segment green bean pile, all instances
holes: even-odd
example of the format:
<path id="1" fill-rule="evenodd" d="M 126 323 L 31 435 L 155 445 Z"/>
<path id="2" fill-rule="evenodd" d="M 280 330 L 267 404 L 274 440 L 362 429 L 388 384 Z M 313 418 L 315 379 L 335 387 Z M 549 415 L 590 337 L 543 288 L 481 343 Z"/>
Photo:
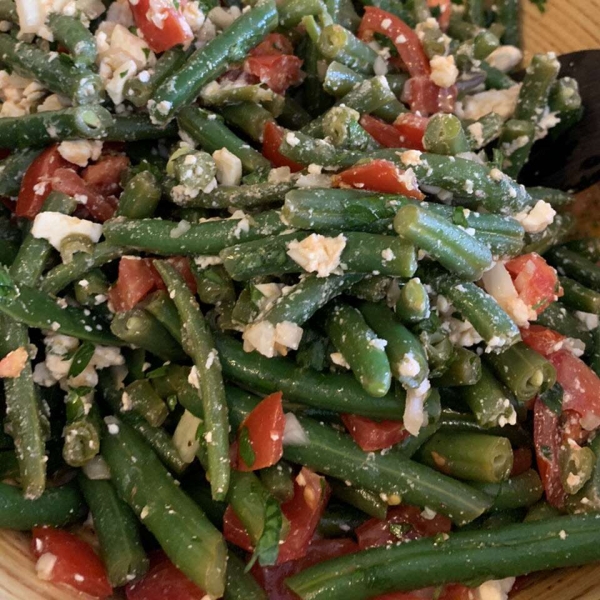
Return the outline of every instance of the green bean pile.
<path id="1" fill-rule="evenodd" d="M 0 528 L 32 531 L 39 575 L 102 598 L 124 585 L 129 600 L 154 600 L 164 572 L 163 599 L 185 598 L 359 600 L 427 588 L 424 599 L 506 597 L 517 575 L 600 560 L 600 445 L 594 431 L 600 426 L 600 241 L 575 238 L 570 193 L 518 183 L 536 139 L 558 136 L 583 115 L 577 82 L 561 75 L 554 54 L 535 54 L 520 83 L 511 76 L 520 65 L 518 2 L 394 0 L 225 0 L 190 0 L 186 3 L 118 0 L 48 9 L 39 2 L 0 0 L 0 196 L 0 417 Z M 60 550 L 61 534 L 91 562 L 69 566 Z M 79 535 L 90 513 L 99 559 Z"/>

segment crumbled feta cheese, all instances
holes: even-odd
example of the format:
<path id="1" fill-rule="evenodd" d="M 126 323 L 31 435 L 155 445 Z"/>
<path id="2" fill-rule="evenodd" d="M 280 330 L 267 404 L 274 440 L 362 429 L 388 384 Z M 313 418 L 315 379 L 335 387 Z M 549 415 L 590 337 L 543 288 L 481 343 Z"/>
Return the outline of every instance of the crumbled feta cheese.
<path id="1" fill-rule="evenodd" d="M 173 443 L 184 463 L 190 464 L 195 458 L 196 453 L 199 447 L 199 441 L 197 438 L 197 431 L 202 422 L 200 419 L 187 410 L 185 410 L 173 434 Z"/>
<path id="2" fill-rule="evenodd" d="M 41 554 L 39 558 L 36 563 L 35 568 L 38 578 L 42 580 L 52 580 L 53 571 L 57 561 L 57 556 L 48 552 L 44 552 L 46 553 Z"/>
<path id="3" fill-rule="evenodd" d="M 294 147 L 300 144 L 300 140 L 297 137 L 293 132 L 288 132 L 286 135 L 285 139 L 286 143 L 292 147 Z"/>
<path id="4" fill-rule="evenodd" d="M 469 347 L 480 343 L 483 339 L 468 320 L 463 321 L 452 317 L 446 317 L 442 323 L 442 328 L 448 332 L 450 339 L 454 345 L 465 347 Z"/>
<path id="5" fill-rule="evenodd" d="M 385 248 L 381 253 L 382 258 L 384 262 L 388 262 L 393 260 L 396 258 L 395 254 L 392 250 L 391 248 Z"/>
<path id="6" fill-rule="evenodd" d="M 188 378 L 188 383 L 197 389 L 200 389 L 200 385 L 199 374 L 197 369 L 196 366 L 193 366 L 190 371 Z"/>
<path id="7" fill-rule="evenodd" d="M 486 57 L 486 62 L 492 67 L 504 72 L 508 72 L 515 68 L 521 61 L 523 57 L 522 51 L 517 47 L 510 45 L 504 45 L 497 48 Z"/>
<path id="8" fill-rule="evenodd" d="M 380 55 L 378 55 L 373 64 L 373 70 L 375 74 L 379 76 L 385 76 L 388 71 L 388 64 L 386 60 Z"/>
<path id="9" fill-rule="evenodd" d="M 467 128 L 469 132 L 473 137 L 478 147 L 482 147 L 485 141 L 483 133 L 483 127 L 481 123 L 475 122 L 468 126 Z"/>
<path id="10" fill-rule="evenodd" d="M 20 347 L 10 352 L 0 360 L 0 378 L 15 378 L 19 376 L 29 359 L 29 353 L 24 347 Z"/>
<path id="11" fill-rule="evenodd" d="M 319 173 L 311 173 L 298 175 L 296 182 L 296 186 L 300 188 L 310 188 L 314 187 L 321 188 L 330 188 L 333 184 L 333 177 L 330 175 Z"/>
<path id="12" fill-rule="evenodd" d="M 221 185 L 234 186 L 239 185 L 242 177 L 242 164 L 240 159 L 226 148 L 219 149 L 212 154 L 217 170 L 216 176 L 217 180 Z"/>
<path id="13" fill-rule="evenodd" d="M 599 321 L 599 316 L 595 314 L 583 312 L 584 311 L 575 311 L 575 315 L 585 326 L 588 331 L 592 331 L 598 327 Z"/>
<path id="14" fill-rule="evenodd" d="M 287 255 L 298 264 L 307 272 L 316 272 L 318 277 L 326 277 L 340 266 L 340 258 L 346 244 L 346 239 L 343 233 L 334 238 L 313 233 L 300 241 L 296 240 L 289 242 L 288 246 Z"/>
<path id="15" fill-rule="evenodd" d="M 406 391 L 406 400 L 405 409 L 403 417 L 403 424 L 407 431 L 412 435 L 416 436 L 425 422 L 424 403 L 431 387 L 428 379 L 424 379 L 417 389 L 408 388 Z"/>
<path id="16" fill-rule="evenodd" d="M 463 100 L 456 103 L 455 114 L 463 119 L 478 120 L 482 117 L 492 112 L 496 113 L 504 119 L 510 118 L 514 112 L 521 84 L 517 84 L 505 90 L 490 90 L 467 96 Z"/>
<path id="17" fill-rule="evenodd" d="M 135 24 L 131 10 L 129 0 L 116 0 L 109 5 L 105 18 L 106 21 L 116 23 L 128 29 L 135 26 Z"/>
<path id="18" fill-rule="evenodd" d="M 401 361 L 398 365 L 398 372 L 400 376 L 408 378 L 412 378 L 417 376 L 420 372 L 421 368 L 419 362 L 415 358 L 413 352 L 407 352 L 403 357 Z"/>
<path id="19" fill-rule="evenodd" d="M 169 236 L 172 238 L 179 238 L 190 230 L 191 226 L 189 222 L 183 219 L 170 231 Z"/>
<path id="20" fill-rule="evenodd" d="M 194 257 L 194 263 L 201 269 L 205 269 L 209 266 L 215 265 L 222 264 L 222 259 L 218 256 L 202 255 Z"/>
<path id="21" fill-rule="evenodd" d="M 86 167 L 90 160 L 98 160 L 101 154 L 103 145 L 103 141 L 79 140 L 74 140 L 70 141 L 64 141 L 59 144 L 58 149 L 59 154 L 66 160 L 81 167 Z"/>
<path id="22" fill-rule="evenodd" d="M 403 164 L 409 166 L 419 166 L 422 162 L 421 155 L 421 151 L 415 150 L 407 150 L 399 153 L 399 157 Z"/>
<path id="23" fill-rule="evenodd" d="M 330 354 L 330 358 L 333 363 L 338 366 L 340 366 L 346 369 L 350 369 L 351 368 L 349 364 L 346 360 L 342 353 L 338 352 L 335 352 Z"/>
<path id="24" fill-rule="evenodd" d="M 301 340 L 303 332 L 302 328 L 295 324 L 290 322 L 284 322 L 274 325 L 268 321 L 263 320 L 251 324 L 244 331 L 242 336 L 244 343 L 244 351 L 249 352 L 255 350 L 266 357 L 270 358 L 280 354 L 286 356 L 288 349 L 296 350 Z"/>
<path id="25" fill-rule="evenodd" d="M 431 69 L 430 79 L 437 85 L 442 88 L 447 88 L 454 85 L 459 74 L 458 68 L 456 66 L 454 56 L 438 56 L 433 57 L 430 61 Z"/>
<path id="26" fill-rule="evenodd" d="M 512 588 L 515 582 L 514 576 L 500 580 L 487 581 L 474 590 L 474 600 L 508 600 L 508 595 Z"/>
<path id="27" fill-rule="evenodd" d="M 547 135 L 549 130 L 559 124 L 561 120 L 557 112 L 550 112 L 547 106 L 542 116 L 536 124 L 535 141 L 542 139 Z"/>
<path id="28" fill-rule="evenodd" d="M 380 338 L 374 338 L 369 341 L 369 346 L 373 347 L 379 350 L 383 351 L 387 345 L 388 341 Z"/>
<path id="29" fill-rule="evenodd" d="M 206 18 L 197 0 L 193 0 L 185 3 L 182 13 L 185 19 L 193 33 L 198 33 L 202 28 L 205 23 Z"/>
<path id="30" fill-rule="evenodd" d="M 16 117 L 25 115 L 34 112 L 34 108 L 47 92 L 43 86 L 38 82 L 18 75 L 13 73 L 9 73 L 5 70 L 0 70 L 0 98 L 3 102 L 0 111 L 0 117 Z"/>
<path id="31" fill-rule="evenodd" d="M 282 296 L 284 286 L 283 284 L 271 283 L 265 284 L 257 284 L 254 286 L 262 295 L 261 299 L 256 303 L 258 310 L 262 313 L 266 312 L 275 302 L 279 298 Z"/>
<path id="32" fill-rule="evenodd" d="M 68 236 L 76 234 L 86 236 L 94 243 L 98 242 L 102 234 L 102 225 L 86 220 L 56 212 L 45 211 L 40 213 L 35 217 L 31 232 L 34 238 L 39 238 L 46 239 L 55 248 L 59 250 L 64 239 Z"/>
<path id="33" fill-rule="evenodd" d="M 43 102 L 37 107 L 37 113 L 43 112 L 61 110 L 71 106 L 71 102 L 68 97 L 57 94 L 51 94 L 45 98 Z"/>
<path id="34" fill-rule="evenodd" d="M 504 177 L 504 173 L 503 175 L 502 171 L 495 167 L 491 169 L 489 174 L 491 179 L 495 181 L 501 181 Z"/>
<path id="35" fill-rule="evenodd" d="M 217 6 L 208 13 L 208 17 L 212 23 L 213 23 L 221 30 L 227 29 L 241 14 L 240 9 L 236 6 L 232 6 L 228 8 Z"/>
<path id="36" fill-rule="evenodd" d="M 276 168 L 270 170 L 268 176 L 268 183 L 287 183 L 291 181 L 292 175 L 290 167 L 285 166 Z"/>
<path id="37" fill-rule="evenodd" d="M 514 218 L 520 222 L 527 233 L 538 233 L 544 231 L 548 225 L 552 224 L 556 213 L 550 204 L 540 199 L 530 210 L 521 212 L 515 215 Z"/>
<path id="38" fill-rule="evenodd" d="M 297 418 L 293 413 L 285 413 L 285 423 L 283 437 L 283 446 L 297 446 L 306 445 L 309 443 L 309 439 Z"/>

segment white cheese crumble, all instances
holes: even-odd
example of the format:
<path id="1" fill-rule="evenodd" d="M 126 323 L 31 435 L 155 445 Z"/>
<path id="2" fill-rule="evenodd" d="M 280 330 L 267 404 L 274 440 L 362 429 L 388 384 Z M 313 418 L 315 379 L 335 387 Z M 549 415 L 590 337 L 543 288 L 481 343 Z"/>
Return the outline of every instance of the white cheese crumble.
<path id="1" fill-rule="evenodd" d="M 268 183 L 287 183 L 291 181 L 292 175 L 290 167 L 285 166 L 276 168 L 270 170 L 268 176 Z"/>
<path id="2" fill-rule="evenodd" d="M 588 331 L 592 331 L 598 327 L 599 323 L 599 316 L 595 314 L 583 312 L 584 311 L 575 311 L 574 313 L 577 318 L 583 323 Z"/>
<path id="3" fill-rule="evenodd" d="M 346 369 L 350 369 L 351 368 L 349 364 L 346 360 L 342 353 L 338 352 L 335 352 L 330 354 L 330 358 L 333 363 L 338 366 L 342 367 Z"/>
<path id="4" fill-rule="evenodd" d="M 82 235 L 90 239 L 93 243 L 97 243 L 101 237 L 103 228 L 101 224 L 56 212 L 45 211 L 40 213 L 35 217 L 31 232 L 34 238 L 39 238 L 46 239 L 55 249 L 60 250 L 62 243 L 66 237 L 75 234 Z"/>
<path id="5" fill-rule="evenodd" d="M 346 240 L 345 235 L 341 234 L 334 238 L 314 233 L 300 241 L 294 240 L 288 243 L 287 255 L 298 264 L 307 272 L 316 272 L 318 277 L 326 277 L 340 266 L 340 258 L 346 244 Z"/>
<path id="6" fill-rule="evenodd" d="M 523 54 L 519 48 L 511 45 L 504 45 L 497 48 L 486 57 L 486 62 L 492 67 L 504 72 L 508 72 L 515 68 L 521 61 L 523 57 Z"/>
<path id="7" fill-rule="evenodd" d="M 294 323 L 286 321 L 275 325 L 268 321 L 264 320 L 250 324 L 244 331 L 242 337 L 244 344 L 244 351 L 249 352 L 255 350 L 261 354 L 269 358 L 279 355 L 285 356 L 289 349 L 297 350 L 303 334 L 303 329 Z"/>
<path id="8" fill-rule="evenodd" d="M 474 590 L 474 600 L 508 600 L 508 595 L 514 585 L 516 579 L 514 577 L 511 577 L 500 580 L 494 580 L 485 582 Z"/>
<path id="9" fill-rule="evenodd" d="M 51 580 L 53 571 L 57 561 L 57 556 L 51 553 L 47 552 L 40 555 L 40 556 L 36 563 L 35 568 L 38 578 L 42 580 Z"/>
<path id="10" fill-rule="evenodd" d="M 199 447 L 199 442 L 197 435 L 198 428 L 202 421 L 187 410 L 185 410 L 173 434 L 173 443 L 184 463 L 190 464 L 195 458 L 196 453 Z"/>
<path id="11" fill-rule="evenodd" d="M 235 186 L 240 184 L 242 177 L 242 164 L 240 159 L 226 148 L 223 148 L 215 151 L 212 155 L 217 169 L 216 177 L 219 184 L 229 186 Z"/>
<path id="12" fill-rule="evenodd" d="M 467 96 L 463 100 L 456 103 L 455 112 L 461 119 L 468 119 L 477 121 L 482 117 L 492 112 L 496 113 L 504 119 L 510 118 L 514 113 L 521 84 L 517 84 L 505 90 L 490 90 Z"/>
<path id="13" fill-rule="evenodd" d="M 398 154 L 400 159 L 404 165 L 413 166 L 419 166 L 422 162 L 421 155 L 421 151 L 417 150 L 407 150 Z"/>
<path id="14" fill-rule="evenodd" d="M 459 74 L 458 68 L 456 66 L 454 56 L 450 55 L 448 56 L 434 56 L 430 61 L 431 70 L 430 79 L 437 85 L 442 88 L 447 88 L 454 85 Z"/>
<path id="15" fill-rule="evenodd" d="M 285 423 L 283 437 L 283 446 L 297 446 L 306 445 L 309 443 L 309 439 L 297 418 L 293 413 L 285 413 Z"/>
<path id="16" fill-rule="evenodd" d="M 410 378 L 416 377 L 420 372 L 421 368 L 419 362 L 415 358 L 413 353 L 409 352 L 404 355 L 401 361 L 398 365 L 398 372 L 400 376 Z"/>
<path id="17" fill-rule="evenodd" d="M 412 435 L 417 436 L 426 419 L 424 411 L 424 404 L 431 386 L 429 380 L 425 378 L 418 388 L 413 389 L 409 388 L 406 391 L 406 400 L 405 409 L 403 417 L 403 424 L 407 431 Z"/>
<path id="18" fill-rule="evenodd" d="M 81 167 L 87 166 L 90 160 L 94 161 L 99 159 L 102 151 L 103 141 L 79 140 L 73 140 L 71 141 L 64 141 L 59 144 L 58 149 L 59 154 L 66 160 Z"/>
<path id="19" fill-rule="evenodd" d="M 550 204 L 540 199 L 532 208 L 514 215 L 514 218 L 519 221 L 527 233 L 538 233 L 544 231 L 548 225 L 553 223 L 556 212 Z"/>

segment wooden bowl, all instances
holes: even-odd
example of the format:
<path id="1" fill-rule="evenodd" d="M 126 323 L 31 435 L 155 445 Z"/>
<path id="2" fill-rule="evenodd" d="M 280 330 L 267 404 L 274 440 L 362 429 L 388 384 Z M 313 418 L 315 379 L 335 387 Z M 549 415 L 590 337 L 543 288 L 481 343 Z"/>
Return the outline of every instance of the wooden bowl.
<path id="1" fill-rule="evenodd" d="M 562 53 L 600 47 L 600 0 L 549 0 L 545 13 L 541 14 L 529 0 L 522 0 L 523 6 L 525 59 L 527 63 L 534 52 L 551 51 Z M 0 530 L 0 600 L 84 600 L 91 597 L 42 581 L 36 576 L 33 559 L 29 547 L 29 537 L 23 534 Z M 569 569 L 534 575 L 526 589 L 514 595 L 513 600 L 600 600 L 600 564 L 573 569 Z M 582 194 L 583 204 L 600 206 L 600 186 Z M 595 229 L 593 233 L 600 236 L 600 230 Z M 589 227 L 584 227 L 589 235 Z"/>

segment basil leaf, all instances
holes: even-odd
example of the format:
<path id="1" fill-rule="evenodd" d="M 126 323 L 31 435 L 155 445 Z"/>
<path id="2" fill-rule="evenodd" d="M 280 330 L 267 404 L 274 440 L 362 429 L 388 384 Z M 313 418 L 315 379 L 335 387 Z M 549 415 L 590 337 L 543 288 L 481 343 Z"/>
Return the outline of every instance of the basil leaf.
<path id="1" fill-rule="evenodd" d="M 90 342 L 84 342 L 78 347 L 73 356 L 72 362 L 69 369 L 68 377 L 75 377 L 81 374 L 89 364 L 95 351 L 95 345 Z"/>
<path id="2" fill-rule="evenodd" d="M 562 407 L 564 391 L 561 385 L 557 381 L 554 386 L 544 392 L 540 396 L 540 398 L 545 405 L 553 412 L 558 415 L 560 415 L 562 411 Z"/>
<path id="3" fill-rule="evenodd" d="M 251 468 L 255 462 L 256 456 L 249 435 L 249 431 L 247 427 L 243 427 L 240 431 L 239 436 L 239 450 L 240 456 L 247 467 Z"/>
<path id="4" fill-rule="evenodd" d="M 269 497 L 266 502 L 265 507 L 265 523 L 263 532 L 257 544 L 254 552 L 244 572 L 249 571 L 257 560 L 260 566 L 270 566 L 275 564 L 277 560 L 279 551 L 279 544 L 283 522 L 283 515 L 279 504 L 274 497 Z"/>

